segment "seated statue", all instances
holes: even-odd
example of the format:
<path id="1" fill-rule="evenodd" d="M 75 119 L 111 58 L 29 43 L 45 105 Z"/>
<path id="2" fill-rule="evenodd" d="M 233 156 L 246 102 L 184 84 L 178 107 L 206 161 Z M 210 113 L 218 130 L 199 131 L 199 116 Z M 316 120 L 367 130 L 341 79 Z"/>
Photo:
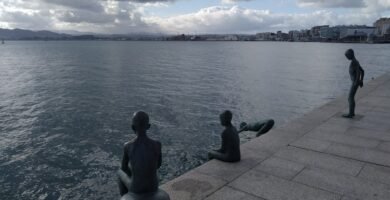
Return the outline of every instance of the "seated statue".
<path id="1" fill-rule="evenodd" d="M 237 130 L 236 129 L 232 124 L 231 122 L 232 118 L 232 113 L 229 111 L 225 111 L 221 114 L 220 115 L 220 119 L 221 125 L 225 127 L 225 128 L 221 135 L 222 141 L 221 148 L 218 150 L 214 150 L 208 153 L 209 160 L 210 159 L 217 159 L 226 162 L 236 162 L 240 161 L 240 141 Z"/>
<path id="2" fill-rule="evenodd" d="M 157 170 L 161 165 L 162 160 L 161 149 L 161 143 L 151 139 L 146 135 L 146 131 L 150 128 L 149 117 L 145 112 L 139 111 L 134 114 L 132 121 L 132 128 L 137 136 L 134 140 L 127 142 L 124 147 L 124 152 L 122 160 L 121 169 L 118 171 L 120 195 L 122 196 L 121 200 L 170 200 L 169 195 L 163 191 L 158 189 L 158 183 Z"/>
<path id="3" fill-rule="evenodd" d="M 242 122 L 240 125 L 240 129 L 238 132 L 240 133 L 244 131 L 250 131 L 257 132 L 256 137 L 258 137 L 266 133 L 273 127 L 275 122 L 274 121 L 273 119 L 267 119 L 269 120 L 258 121 L 260 122 L 251 123 L 247 124 L 246 122 Z"/>

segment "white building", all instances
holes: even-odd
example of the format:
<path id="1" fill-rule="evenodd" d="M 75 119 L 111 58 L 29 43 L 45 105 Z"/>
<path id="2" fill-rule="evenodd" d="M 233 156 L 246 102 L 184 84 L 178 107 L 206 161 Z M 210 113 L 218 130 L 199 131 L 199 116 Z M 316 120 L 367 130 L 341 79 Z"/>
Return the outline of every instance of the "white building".
<path id="1" fill-rule="evenodd" d="M 340 39 L 358 38 L 362 39 L 366 39 L 375 32 L 375 28 L 374 27 L 362 26 L 347 26 L 340 28 Z"/>
<path id="2" fill-rule="evenodd" d="M 225 41 L 238 41 L 239 39 L 237 35 L 226 35 L 224 38 Z"/>
<path id="3" fill-rule="evenodd" d="M 384 37 L 386 35 L 390 35 L 390 18 L 382 18 L 378 20 L 374 23 L 375 29 L 375 34 L 380 37 Z"/>

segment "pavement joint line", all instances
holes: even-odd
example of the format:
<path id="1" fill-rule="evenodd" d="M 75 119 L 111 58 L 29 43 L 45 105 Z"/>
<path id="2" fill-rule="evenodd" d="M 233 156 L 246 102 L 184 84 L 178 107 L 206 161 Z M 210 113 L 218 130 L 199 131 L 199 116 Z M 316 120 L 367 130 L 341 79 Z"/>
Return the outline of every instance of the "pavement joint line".
<path id="1" fill-rule="evenodd" d="M 383 151 L 378 148 L 382 145 L 382 144 L 386 142 L 386 141 L 378 139 L 379 140 L 379 144 L 376 146 L 375 147 L 376 150 L 381 151 Z"/>
<path id="2" fill-rule="evenodd" d="M 333 191 L 328 190 L 318 187 L 314 186 L 304 183 L 298 182 L 293 179 L 293 180 L 290 181 L 298 184 L 299 184 L 315 189 L 331 193 L 337 195 L 341 197 L 347 194 L 340 193 Z M 315 169 L 322 169 L 320 168 L 312 167 Z M 341 199 L 343 198 L 338 198 Z"/>
<path id="3" fill-rule="evenodd" d="M 249 173 L 247 172 L 251 171 L 258 166 L 263 162 L 274 155 L 273 153 L 272 155 L 270 155 L 261 161 L 256 164 L 252 167 L 249 167 L 248 170 L 245 171 L 241 173 L 236 177 L 230 181 L 226 181 L 224 180 L 222 181 L 227 182 L 221 186 L 211 193 L 204 198 L 202 199 L 204 199 L 212 195 L 223 188 L 224 187 L 230 187 L 229 184 L 233 182 L 237 179 L 239 178 L 246 173 Z M 211 176 L 219 179 L 221 179 L 213 175 L 207 174 L 197 171 L 197 172 L 202 174 L 204 175 Z M 241 191 L 240 189 L 234 188 L 235 189 Z M 263 199 L 265 198 L 261 197 L 259 198 L 263 198 Z M 252 196 L 254 196 L 253 193 Z M 231 188 L 233 188 L 232 186 Z M 256 197 L 258 197 L 257 195 Z"/>
<path id="4" fill-rule="evenodd" d="M 300 174 L 306 169 L 307 169 L 307 166 L 303 165 L 305 166 L 295 175 L 290 179 L 292 181 Z"/>
<path id="5" fill-rule="evenodd" d="M 247 192 L 245 191 L 240 190 L 242 189 L 235 188 L 231 186 L 227 185 L 226 187 L 230 188 L 231 189 L 239 191 L 246 194 L 254 197 L 259 198 L 266 200 L 269 200 L 263 197 L 258 196 Z"/>
<path id="6" fill-rule="evenodd" d="M 307 187 L 318 190 L 325 192 L 330 192 L 328 193 L 334 194 L 340 196 L 341 196 L 345 194 L 336 193 L 338 192 L 331 191 L 321 188 L 310 185 L 303 183 L 299 183 L 301 182 L 294 181 L 294 179 L 291 179 L 291 180 L 279 177 L 263 172 L 260 173 L 262 173 L 275 178 L 284 180 L 290 182 L 300 185 L 306 186 Z M 251 194 L 253 197 L 253 195 L 260 198 L 266 199 L 266 198 L 258 196 L 257 195 Z M 231 188 L 241 191 L 240 189 L 233 187 Z M 320 169 L 322 168 L 312 167 L 315 168 Z"/>
<path id="7" fill-rule="evenodd" d="M 353 158 L 342 156 L 336 154 L 325 152 L 318 151 L 311 149 L 295 146 L 292 145 L 293 147 L 306 150 L 320 153 L 333 156 L 350 160 L 357 161 L 362 163 L 366 163 L 379 166 L 384 167 L 390 168 L 390 166 L 372 162 L 370 161 L 365 161 Z M 331 142 L 333 144 L 339 144 L 352 147 L 354 146 L 342 144 L 341 143 Z M 388 153 L 388 152 L 377 150 L 376 150 L 384 153 Z M 374 150 L 373 148 L 372 150 Z"/>
<path id="8" fill-rule="evenodd" d="M 359 176 L 365 167 L 366 167 L 367 163 L 363 163 L 363 165 L 357 174 L 356 177 L 360 177 Z"/>

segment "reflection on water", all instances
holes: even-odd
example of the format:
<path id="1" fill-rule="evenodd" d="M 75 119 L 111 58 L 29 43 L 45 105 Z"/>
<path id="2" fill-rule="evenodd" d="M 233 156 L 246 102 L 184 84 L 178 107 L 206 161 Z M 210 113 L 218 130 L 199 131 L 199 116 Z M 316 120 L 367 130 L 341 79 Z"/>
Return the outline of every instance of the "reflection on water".
<path id="1" fill-rule="evenodd" d="M 163 145 L 163 164 L 159 177 L 166 181 L 206 161 L 206 151 L 219 145 L 219 134 L 222 128 L 218 123 L 218 114 L 228 108 L 234 112 L 234 123 L 274 118 L 278 126 L 346 92 L 349 86 L 348 63 L 343 54 L 346 49 L 354 47 L 358 58 L 365 69 L 367 79 L 378 76 L 389 70 L 389 64 L 390 46 L 385 45 L 301 43 L 244 42 L 10 42 L 0 48 L 0 199 L 112 199 L 118 197 L 115 172 L 118 167 L 124 142 L 133 137 L 130 127 L 130 119 L 134 111 L 143 110 L 150 114 L 152 122 L 150 136 L 161 141 Z M 255 135 L 242 135 L 243 142 Z"/>

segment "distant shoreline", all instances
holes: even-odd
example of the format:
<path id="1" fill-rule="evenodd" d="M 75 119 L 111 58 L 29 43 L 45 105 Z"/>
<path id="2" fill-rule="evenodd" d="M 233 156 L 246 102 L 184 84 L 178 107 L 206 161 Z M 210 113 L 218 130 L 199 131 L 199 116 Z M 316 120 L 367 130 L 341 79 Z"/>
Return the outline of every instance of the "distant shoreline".
<path id="1" fill-rule="evenodd" d="M 150 40 L 146 39 L 142 40 L 143 39 L 135 40 L 129 40 L 107 39 L 4 39 L 5 44 L 3 45 L 7 44 L 7 41 L 43 41 L 47 42 L 68 41 L 83 41 L 81 42 L 88 41 L 105 41 L 126 42 L 178 42 L 270 42 L 297 43 L 328 43 L 343 44 L 347 43 L 362 44 L 390 44 L 390 41 L 379 41 L 381 42 L 376 41 L 372 42 L 362 41 L 283 41 L 261 40 Z"/>

